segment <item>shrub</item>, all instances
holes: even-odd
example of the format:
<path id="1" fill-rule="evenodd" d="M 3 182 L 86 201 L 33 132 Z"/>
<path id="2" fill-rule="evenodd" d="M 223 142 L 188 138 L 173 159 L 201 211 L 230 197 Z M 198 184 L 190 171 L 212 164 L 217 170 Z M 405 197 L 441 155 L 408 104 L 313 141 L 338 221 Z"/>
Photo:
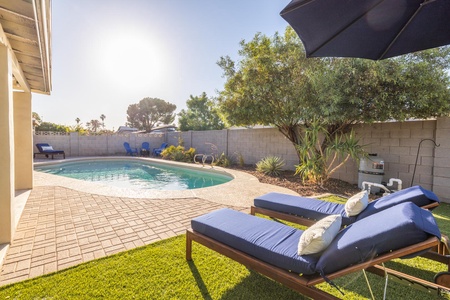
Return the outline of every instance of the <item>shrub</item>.
<path id="1" fill-rule="evenodd" d="M 161 155 L 163 159 L 165 159 L 184 162 L 192 162 L 195 154 L 195 148 L 189 148 L 189 150 L 184 150 L 186 149 L 182 146 L 176 146 L 172 145 L 162 151 Z"/>
<path id="2" fill-rule="evenodd" d="M 256 170 L 259 172 L 272 176 L 276 176 L 280 175 L 280 173 L 285 164 L 283 160 L 279 157 L 275 156 L 268 156 L 259 161 L 256 165 Z"/>
<path id="3" fill-rule="evenodd" d="M 365 145 L 360 145 L 359 140 L 353 131 L 345 134 L 337 133 L 329 133 L 324 125 L 319 121 L 315 119 L 305 131 L 299 143 L 296 147 L 299 158 L 299 165 L 296 165 L 296 175 L 300 175 L 303 183 L 309 183 L 322 185 L 333 173 L 347 162 L 351 158 L 356 160 L 367 155 L 364 149 Z M 323 148 L 324 143 L 327 147 Z"/>
<path id="4" fill-rule="evenodd" d="M 236 155 L 238 163 L 239 166 L 243 167 L 245 164 L 243 155 L 240 153 L 236 153 Z"/>
<path id="5" fill-rule="evenodd" d="M 162 158 L 165 159 L 173 160 L 173 156 L 176 151 L 178 151 L 176 146 L 172 145 L 162 151 L 161 154 Z"/>
<path id="6" fill-rule="evenodd" d="M 215 165 L 223 167 L 230 167 L 228 166 L 232 165 L 232 159 L 223 153 L 219 156 L 219 158 L 214 162 L 214 166 Z"/>
<path id="7" fill-rule="evenodd" d="M 193 162 L 195 154 L 196 154 L 196 149 L 191 147 L 192 148 L 188 148 L 190 149 L 184 152 L 184 153 L 187 160 L 187 161 L 192 162 Z"/>

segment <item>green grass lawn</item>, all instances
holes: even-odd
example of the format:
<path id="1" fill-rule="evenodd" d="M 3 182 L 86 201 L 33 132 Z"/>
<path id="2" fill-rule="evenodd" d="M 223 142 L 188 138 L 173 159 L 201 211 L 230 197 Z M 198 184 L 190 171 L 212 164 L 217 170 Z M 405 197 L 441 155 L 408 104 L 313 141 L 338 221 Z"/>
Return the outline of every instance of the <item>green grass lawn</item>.
<path id="1" fill-rule="evenodd" d="M 0 288 L 0 299 L 263 299 L 307 299 L 301 295 L 271 280 L 264 277 L 221 255 L 194 242 L 193 247 L 193 262 L 185 261 L 185 235 L 165 240 L 146 246 L 82 264 L 65 270 Z M 349 299 L 363 299 L 371 298 L 362 272 L 358 272 L 333 280 L 346 295 L 342 296 L 338 291 L 324 283 L 318 286 L 338 297 Z M 444 265 L 422 258 L 415 258 L 406 260 L 399 259 L 389 263 L 388 267 L 404 270 L 408 273 L 431 281 L 435 273 L 447 270 Z M 419 291 L 391 281 L 388 290 L 388 299 L 436 299 L 426 292 Z M 447 235 L 450 233 L 450 205 L 442 204 L 433 211 L 442 232 Z M 376 299 L 382 299 L 383 293 L 384 279 L 368 273 Z"/>

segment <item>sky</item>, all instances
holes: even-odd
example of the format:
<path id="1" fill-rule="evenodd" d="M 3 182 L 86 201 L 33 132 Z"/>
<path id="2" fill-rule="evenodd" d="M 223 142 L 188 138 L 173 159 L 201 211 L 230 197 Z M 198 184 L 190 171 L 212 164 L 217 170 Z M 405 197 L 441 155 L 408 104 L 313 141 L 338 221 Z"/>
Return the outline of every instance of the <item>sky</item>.
<path id="1" fill-rule="evenodd" d="M 105 128 L 115 130 L 126 123 L 128 105 L 137 103 L 145 97 L 158 98 L 177 105 L 176 114 L 186 107 L 186 101 L 192 96 L 198 96 L 205 92 L 210 97 L 215 97 L 223 88 L 225 80 L 222 76 L 222 70 L 217 64 L 221 56 L 230 56 L 234 61 L 239 60 L 240 40 L 250 41 L 258 32 L 272 37 L 276 32 L 283 33 L 288 24 L 278 14 L 291 0 L 93 0 L 59 0 L 52 3 L 52 95 L 33 94 L 33 112 L 37 112 L 43 121 L 70 126 L 76 125 L 75 118 L 80 118 L 83 125 L 94 119 L 100 120 L 100 115 L 105 114 Z"/>

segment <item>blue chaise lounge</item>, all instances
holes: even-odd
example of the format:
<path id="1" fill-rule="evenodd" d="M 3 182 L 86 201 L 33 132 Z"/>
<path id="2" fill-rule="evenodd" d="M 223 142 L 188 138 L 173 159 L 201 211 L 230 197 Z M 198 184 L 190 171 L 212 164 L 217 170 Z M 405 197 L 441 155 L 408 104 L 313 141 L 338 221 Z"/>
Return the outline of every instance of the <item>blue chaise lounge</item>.
<path id="1" fill-rule="evenodd" d="M 379 275 L 377 265 L 395 258 L 412 257 L 439 244 L 440 232 L 431 211 L 422 209 L 411 202 L 400 204 L 362 219 L 339 231 L 327 248 L 318 254 L 299 255 L 297 245 L 304 231 L 273 221 L 229 209 L 221 209 L 196 218 L 191 221 L 191 229 L 187 230 L 186 241 L 186 260 L 192 260 L 192 241 L 199 243 L 240 263 L 313 299 L 337 299 L 336 297 L 314 286 L 325 281 L 333 284 L 331 280 L 353 272 L 366 269 Z M 428 281 L 428 286 L 436 289 L 449 289 Z M 412 282 L 414 277 L 401 273 Z M 393 270 L 383 269 L 388 273 Z"/>
<path id="2" fill-rule="evenodd" d="M 332 214 L 340 214 L 342 217 L 342 224 L 347 225 L 385 209 L 404 202 L 411 202 L 423 208 L 431 209 L 438 206 L 440 202 L 439 198 L 434 193 L 419 186 L 413 186 L 388 195 L 371 202 L 368 205 L 361 213 L 356 216 L 347 217 L 345 210 L 345 205 L 321 200 L 279 193 L 269 193 L 258 197 L 254 199 L 254 206 L 251 207 L 251 214 L 254 215 L 257 213 L 307 226 L 313 225 L 316 221 Z"/>
<path id="3" fill-rule="evenodd" d="M 54 150 L 52 146 L 51 146 L 47 143 L 37 143 L 36 146 L 39 152 L 34 152 L 33 158 L 36 158 L 36 155 L 44 155 L 48 158 L 50 155 L 52 160 L 53 158 L 54 160 L 54 155 L 63 155 L 64 160 L 65 158 L 65 152 L 62 150 Z"/>

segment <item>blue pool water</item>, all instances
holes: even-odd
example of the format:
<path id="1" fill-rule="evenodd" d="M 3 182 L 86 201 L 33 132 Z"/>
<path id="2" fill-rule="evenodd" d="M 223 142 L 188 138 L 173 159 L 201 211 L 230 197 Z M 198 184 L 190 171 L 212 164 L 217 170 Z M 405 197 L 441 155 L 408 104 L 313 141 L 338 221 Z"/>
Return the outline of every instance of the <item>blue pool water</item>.
<path id="1" fill-rule="evenodd" d="M 37 171 L 78 179 L 100 183 L 122 188 L 135 188 L 146 189 L 169 190 L 181 190 L 202 188 L 221 184 L 230 181 L 233 177 L 216 172 L 210 172 L 185 168 L 162 164 L 157 164 L 139 160 L 102 160 L 94 161 L 90 160 L 76 162 L 60 163 L 56 165 L 38 166 L 34 168 Z"/>

